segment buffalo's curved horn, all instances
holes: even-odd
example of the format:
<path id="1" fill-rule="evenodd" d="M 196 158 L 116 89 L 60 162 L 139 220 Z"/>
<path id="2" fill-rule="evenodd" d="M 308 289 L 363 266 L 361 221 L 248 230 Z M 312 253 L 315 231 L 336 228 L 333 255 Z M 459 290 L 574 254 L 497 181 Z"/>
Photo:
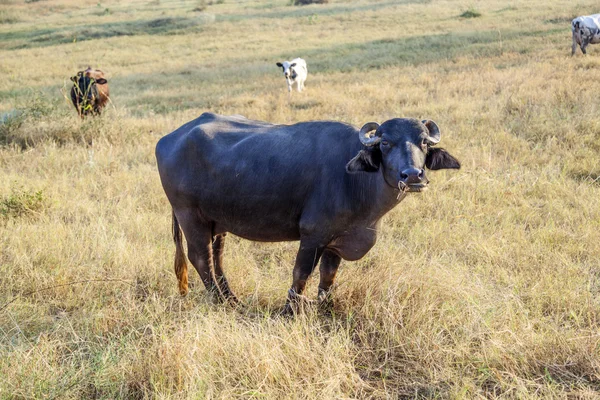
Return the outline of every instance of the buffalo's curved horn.
<path id="1" fill-rule="evenodd" d="M 375 134 L 374 132 L 373 136 L 369 136 L 370 133 L 378 129 L 380 125 L 375 122 L 368 122 L 362 127 L 359 133 L 359 138 L 362 144 L 369 147 L 377 144 L 381 141 L 381 137 Z"/>
<path id="2" fill-rule="evenodd" d="M 429 136 L 427 139 L 428 143 L 432 145 L 438 144 L 441 138 L 441 134 L 440 130 L 438 126 L 434 121 L 430 120 L 422 120 L 422 123 L 425 125 L 429 132 Z"/>

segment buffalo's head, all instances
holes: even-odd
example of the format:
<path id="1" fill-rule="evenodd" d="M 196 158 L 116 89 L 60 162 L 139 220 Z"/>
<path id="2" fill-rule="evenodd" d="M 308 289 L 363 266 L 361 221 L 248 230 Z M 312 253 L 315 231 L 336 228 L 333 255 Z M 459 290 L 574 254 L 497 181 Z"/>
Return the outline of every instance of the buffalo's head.
<path id="1" fill-rule="evenodd" d="M 276 65 L 281 68 L 283 69 L 283 73 L 285 78 L 289 81 L 295 79 L 297 75 L 296 70 L 295 72 L 294 68 L 296 65 L 296 63 L 291 63 L 287 61 L 282 62 L 284 63 L 277 62 Z"/>
<path id="2" fill-rule="evenodd" d="M 441 137 L 440 131 L 436 123 L 430 120 L 403 119 L 397 118 L 385 122 L 381 125 L 372 121 L 364 125 L 359 132 L 359 138 L 364 148 L 346 165 L 346 169 L 350 174 L 362 171 L 369 172 L 376 172 L 381 169 L 385 180 L 387 184 L 404 192 L 418 192 L 426 189 L 428 182 L 425 173 L 425 167 L 431 170 L 446 169 L 460 169 L 460 162 L 443 149 L 435 147 L 439 142 Z"/>
<path id="3" fill-rule="evenodd" d="M 71 81 L 73 82 L 72 99 L 75 104 L 81 111 L 82 116 L 94 111 L 94 101 L 98 98 L 99 94 L 97 85 L 107 84 L 107 80 L 103 78 L 95 79 L 82 71 L 81 71 L 75 76 L 71 77 Z"/>

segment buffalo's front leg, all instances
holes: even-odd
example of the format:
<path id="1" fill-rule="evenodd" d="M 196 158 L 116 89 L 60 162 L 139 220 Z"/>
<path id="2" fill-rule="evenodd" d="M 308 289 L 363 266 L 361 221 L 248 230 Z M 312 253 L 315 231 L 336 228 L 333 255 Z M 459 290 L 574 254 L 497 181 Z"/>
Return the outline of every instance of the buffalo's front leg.
<path id="1" fill-rule="evenodd" d="M 303 294 L 307 281 L 320 259 L 324 249 L 324 246 L 319 246 L 309 245 L 302 240 L 297 255 L 293 272 L 293 280 L 291 288 L 288 292 L 288 300 L 284 312 L 287 313 L 293 311 L 293 308 L 306 301 Z"/>
<path id="2" fill-rule="evenodd" d="M 339 266 L 342 258 L 331 250 L 325 250 L 321 258 L 320 269 L 320 281 L 318 289 L 318 299 L 322 306 L 331 307 L 333 304 L 331 297 L 331 289 Z"/>

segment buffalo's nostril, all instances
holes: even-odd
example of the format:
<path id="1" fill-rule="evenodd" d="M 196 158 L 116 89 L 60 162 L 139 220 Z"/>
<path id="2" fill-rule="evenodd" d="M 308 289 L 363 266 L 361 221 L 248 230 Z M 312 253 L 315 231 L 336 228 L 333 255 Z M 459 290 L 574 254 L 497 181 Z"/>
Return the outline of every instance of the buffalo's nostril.
<path id="1" fill-rule="evenodd" d="M 422 182 L 424 178 L 424 171 L 421 169 L 414 168 L 410 168 L 401 172 L 400 177 L 402 182 L 409 184 L 417 184 Z"/>

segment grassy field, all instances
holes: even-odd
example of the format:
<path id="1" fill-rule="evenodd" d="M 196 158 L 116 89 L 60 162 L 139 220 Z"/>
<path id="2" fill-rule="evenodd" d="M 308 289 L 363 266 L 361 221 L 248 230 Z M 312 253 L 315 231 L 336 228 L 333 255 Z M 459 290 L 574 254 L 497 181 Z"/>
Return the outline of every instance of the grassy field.
<path id="1" fill-rule="evenodd" d="M 570 19 L 598 11 L 585 1 L 331 0 L 329 4 L 293 7 L 288 0 L 186 1 L 172 0 L 77 2 L 64 0 L 0 0 L 0 181 L 0 399 L 229 398 L 308 399 L 371 398 L 513 398 L 600 399 L 600 46 L 589 46 L 587 56 L 570 57 Z M 170 208 L 159 182 L 154 155 L 156 140 L 205 111 L 235 114 L 282 124 L 321 118 L 358 124 L 403 116 L 434 119 L 442 129 L 442 145 L 463 162 L 461 171 L 430 172 L 430 191 L 412 195 L 385 217 L 379 242 L 362 261 L 342 263 L 334 295 L 336 302 L 331 316 L 312 309 L 294 319 L 277 318 L 289 287 L 297 243 L 258 244 L 230 237 L 225 253 L 226 275 L 243 304 L 238 310 L 212 303 L 193 270 L 190 295 L 180 298 L 172 265 L 174 250 L 170 234 Z M 106 71 L 113 99 L 103 116 L 81 122 L 67 98 L 70 76 L 89 65 Z M 306 91 L 288 98 L 284 80 L 275 62 L 300 56 L 308 60 Z M 315 298 L 317 279 L 312 279 L 307 294 Z"/>

